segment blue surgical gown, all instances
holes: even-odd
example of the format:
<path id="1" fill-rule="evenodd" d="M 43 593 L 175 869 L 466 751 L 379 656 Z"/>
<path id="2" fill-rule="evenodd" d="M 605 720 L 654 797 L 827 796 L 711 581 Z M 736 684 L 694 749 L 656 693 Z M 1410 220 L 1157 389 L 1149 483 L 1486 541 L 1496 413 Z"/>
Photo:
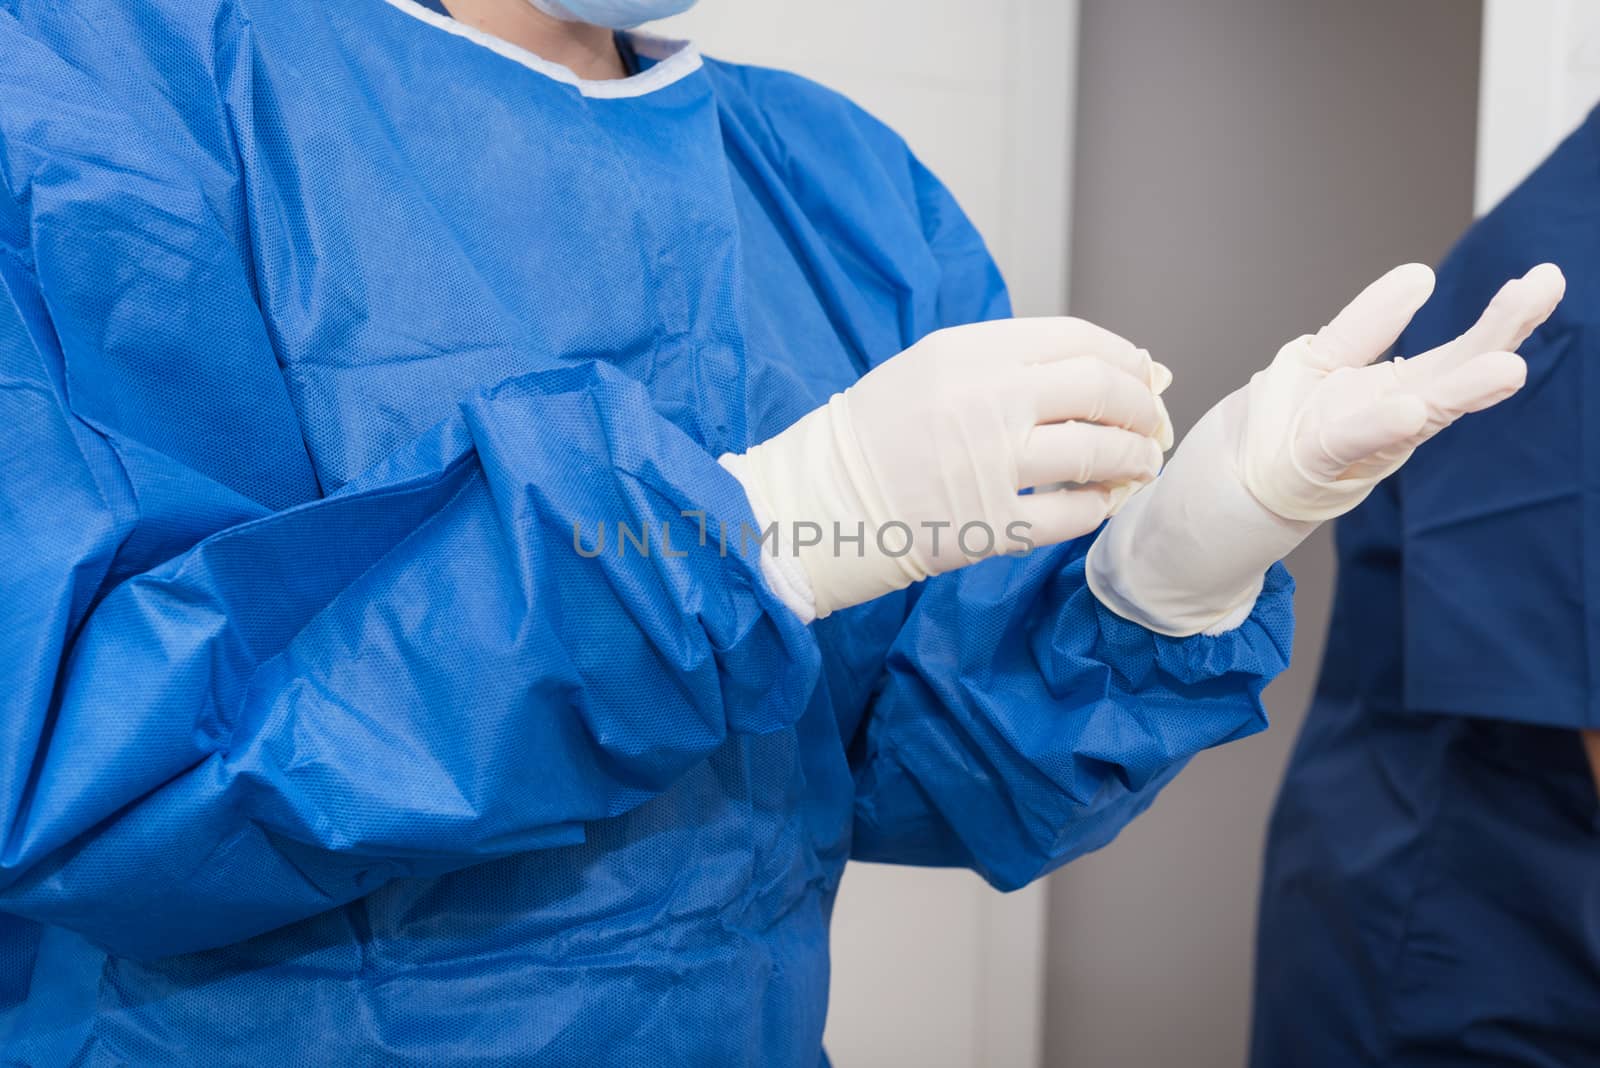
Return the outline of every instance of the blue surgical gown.
<path id="1" fill-rule="evenodd" d="M 1425 351 L 1468 328 L 1504 280 L 1548 259 L 1566 270 L 1569 296 L 1522 350 L 1529 364 L 1529 384 L 1518 397 L 1445 431 L 1339 526 L 1339 580 L 1332 629 L 1318 691 L 1272 818 L 1260 915 L 1253 1060 L 1256 1068 L 1346 1068 L 1350 1065 L 1557 1068 L 1600 1065 L 1600 801 L 1576 732 L 1600 727 L 1600 266 L 1600 113 L 1595 113 L 1524 185 L 1471 229 L 1440 270 L 1438 291 L 1399 344 L 1402 355 Z"/>
<path id="2" fill-rule="evenodd" d="M 768 592 L 752 559 L 719 546 L 719 529 L 753 522 L 740 489 L 714 458 L 771 435 L 932 329 L 1009 314 L 1003 283 L 973 226 L 894 134 L 836 95 L 787 74 L 716 62 L 641 39 L 637 77 L 593 85 L 401 0 L 4 0 L 0 14 L 0 635 L 0 1054 L 7 1065 L 817 1065 L 828 991 L 828 917 L 847 858 L 968 866 L 1011 888 L 1113 838 L 1195 751 L 1261 728 L 1260 688 L 1284 663 L 1290 628 L 1288 579 L 1275 571 L 1253 618 L 1233 633 L 1178 641 L 1154 636 L 1099 609 L 1083 585 L 1083 543 L 984 564 L 804 627 Z"/>

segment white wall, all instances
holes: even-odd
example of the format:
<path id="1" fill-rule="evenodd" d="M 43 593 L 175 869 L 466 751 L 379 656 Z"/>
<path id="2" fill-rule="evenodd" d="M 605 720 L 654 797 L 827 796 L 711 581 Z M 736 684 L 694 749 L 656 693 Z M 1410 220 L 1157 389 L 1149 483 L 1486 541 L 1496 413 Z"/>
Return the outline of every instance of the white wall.
<path id="1" fill-rule="evenodd" d="M 1485 11 L 1476 203 L 1479 214 L 1488 210 L 1523 179 L 1600 99 L 1600 4 L 1592 0 L 1486 0 Z"/>
<path id="2" fill-rule="evenodd" d="M 1007 276 L 1019 313 L 1060 314 L 1067 289 L 1068 211 L 1076 0 L 868 0 L 704 0 L 692 13 L 652 26 L 653 31 L 694 39 L 707 54 L 799 71 L 846 93 L 895 127 L 953 191 L 985 236 Z M 923 1068 L 1035 1065 L 1040 1060 L 1044 937 L 1044 887 L 1002 897 L 969 873 L 856 865 L 846 873 L 833 928 L 834 971 L 827 1048 L 838 1068 L 913 1064 Z"/>

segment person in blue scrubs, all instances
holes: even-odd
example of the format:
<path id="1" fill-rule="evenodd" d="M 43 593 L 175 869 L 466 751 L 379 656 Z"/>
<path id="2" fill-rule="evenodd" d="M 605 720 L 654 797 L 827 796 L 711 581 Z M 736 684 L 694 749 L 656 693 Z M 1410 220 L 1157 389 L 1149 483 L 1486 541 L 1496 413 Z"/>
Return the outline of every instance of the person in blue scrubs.
<path id="1" fill-rule="evenodd" d="M 1600 1064 L 1600 638 L 1600 485 L 1600 384 L 1593 380 L 1600 346 L 1600 115 L 1596 112 L 1534 175 L 1470 230 L 1440 270 L 1438 290 L 1397 347 L 1402 356 L 1420 352 L 1468 325 L 1506 272 L 1549 260 L 1564 268 L 1572 295 L 1521 351 L 1529 365 L 1528 386 L 1514 399 L 1441 435 L 1338 526 L 1339 578 L 1332 628 L 1315 700 L 1297 746 L 1271 823 L 1258 936 L 1253 1055 L 1254 1068 L 1345 1068 L 1349 1065 L 1560 1068 Z"/>

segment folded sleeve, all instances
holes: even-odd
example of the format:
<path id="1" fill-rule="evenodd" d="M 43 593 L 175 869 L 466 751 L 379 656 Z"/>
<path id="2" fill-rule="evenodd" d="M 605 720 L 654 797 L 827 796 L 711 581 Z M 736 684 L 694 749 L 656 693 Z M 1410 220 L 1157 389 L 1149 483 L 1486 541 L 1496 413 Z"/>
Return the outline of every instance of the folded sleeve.
<path id="1" fill-rule="evenodd" d="M 355 898 L 392 877 L 439 872 L 497 855 L 582 839 L 581 822 L 620 813 L 662 790 L 733 731 L 776 731 L 798 718 L 816 667 L 809 635 L 768 593 L 749 562 L 718 547 L 718 526 L 752 522 L 735 483 L 685 435 L 652 411 L 640 387 L 596 365 L 518 378 L 461 404 L 461 414 L 389 460 L 380 473 L 332 496 L 264 515 L 137 444 L 85 432 L 26 363 L 39 357 L 17 333 L 15 306 L 0 303 L 0 409 L 28 448 L 7 453 L 0 526 L 4 689 L 0 741 L 5 846 L 0 868 L 0 908 L 91 934 L 126 952 L 159 953 L 230 941 Z M 160 545 L 194 536 L 196 544 L 159 564 L 123 576 L 119 551 L 147 536 L 146 525 L 162 526 Z"/>
<path id="2" fill-rule="evenodd" d="M 1272 569 L 1251 618 L 1233 632 L 1179 639 L 1153 634 L 1103 608 L 1084 584 L 1086 539 L 1020 560 L 993 560 L 929 582 L 888 656 L 885 678 L 856 739 L 853 757 L 857 780 L 853 856 L 868 860 L 973 868 L 1001 889 L 1015 889 L 1112 839 L 1196 753 L 1265 728 L 1260 692 L 1286 666 L 1292 638 L 1292 582 L 1280 564 Z"/>
<path id="3" fill-rule="evenodd" d="M 206 197 L 140 144 L 108 101 L 0 16 L 0 44 L 23 64 L 0 79 L 10 92 L 0 118 L 0 416 L 12 445 L 0 453 L 0 841 L 0 911 L 79 931 L 118 952 L 148 958 L 225 944 L 352 900 L 393 878 L 436 874 L 500 855 L 583 840 L 583 822 L 618 814 L 657 794 L 734 732 L 780 731 L 800 716 L 819 668 L 812 636 L 765 590 L 757 564 L 718 536 L 754 522 L 736 482 L 652 405 L 641 385 L 597 362 L 526 374 L 466 396 L 446 419 L 331 495 L 316 484 L 230 222 L 227 196 Z"/>

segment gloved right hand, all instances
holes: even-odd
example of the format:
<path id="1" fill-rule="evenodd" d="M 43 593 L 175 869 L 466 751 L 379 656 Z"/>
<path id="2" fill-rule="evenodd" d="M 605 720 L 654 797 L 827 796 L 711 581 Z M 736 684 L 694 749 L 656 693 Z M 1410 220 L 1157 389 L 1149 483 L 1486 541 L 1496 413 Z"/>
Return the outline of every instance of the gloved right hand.
<path id="1" fill-rule="evenodd" d="M 805 621 L 827 615 L 980 559 L 1062 542 L 1091 532 L 1136 489 L 1154 479 L 1173 433 L 1161 396 L 1171 374 L 1128 341 L 1080 319 L 1005 319 L 938 331 L 885 363 L 774 438 L 720 461 L 743 484 L 760 527 L 777 535 L 762 547 L 762 569 L 773 589 Z"/>
<path id="2" fill-rule="evenodd" d="M 1526 367 L 1515 351 L 1553 312 L 1565 292 L 1565 278 L 1555 265 L 1542 265 L 1504 286 L 1474 326 L 1452 341 L 1409 360 L 1374 362 L 1391 346 L 1432 292 L 1435 277 L 1427 267 L 1407 264 L 1376 281 L 1318 333 L 1292 341 L 1248 385 L 1222 400 L 1195 425 L 1160 478 L 1103 530 L 1086 558 L 1086 582 L 1102 605 L 1150 630 L 1176 637 L 1236 628 L 1250 613 L 1268 568 L 1299 545 L 1320 523 L 1354 509 L 1382 479 L 1399 470 L 1417 447 L 1459 419 L 1507 399 L 1525 383 Z"/>

